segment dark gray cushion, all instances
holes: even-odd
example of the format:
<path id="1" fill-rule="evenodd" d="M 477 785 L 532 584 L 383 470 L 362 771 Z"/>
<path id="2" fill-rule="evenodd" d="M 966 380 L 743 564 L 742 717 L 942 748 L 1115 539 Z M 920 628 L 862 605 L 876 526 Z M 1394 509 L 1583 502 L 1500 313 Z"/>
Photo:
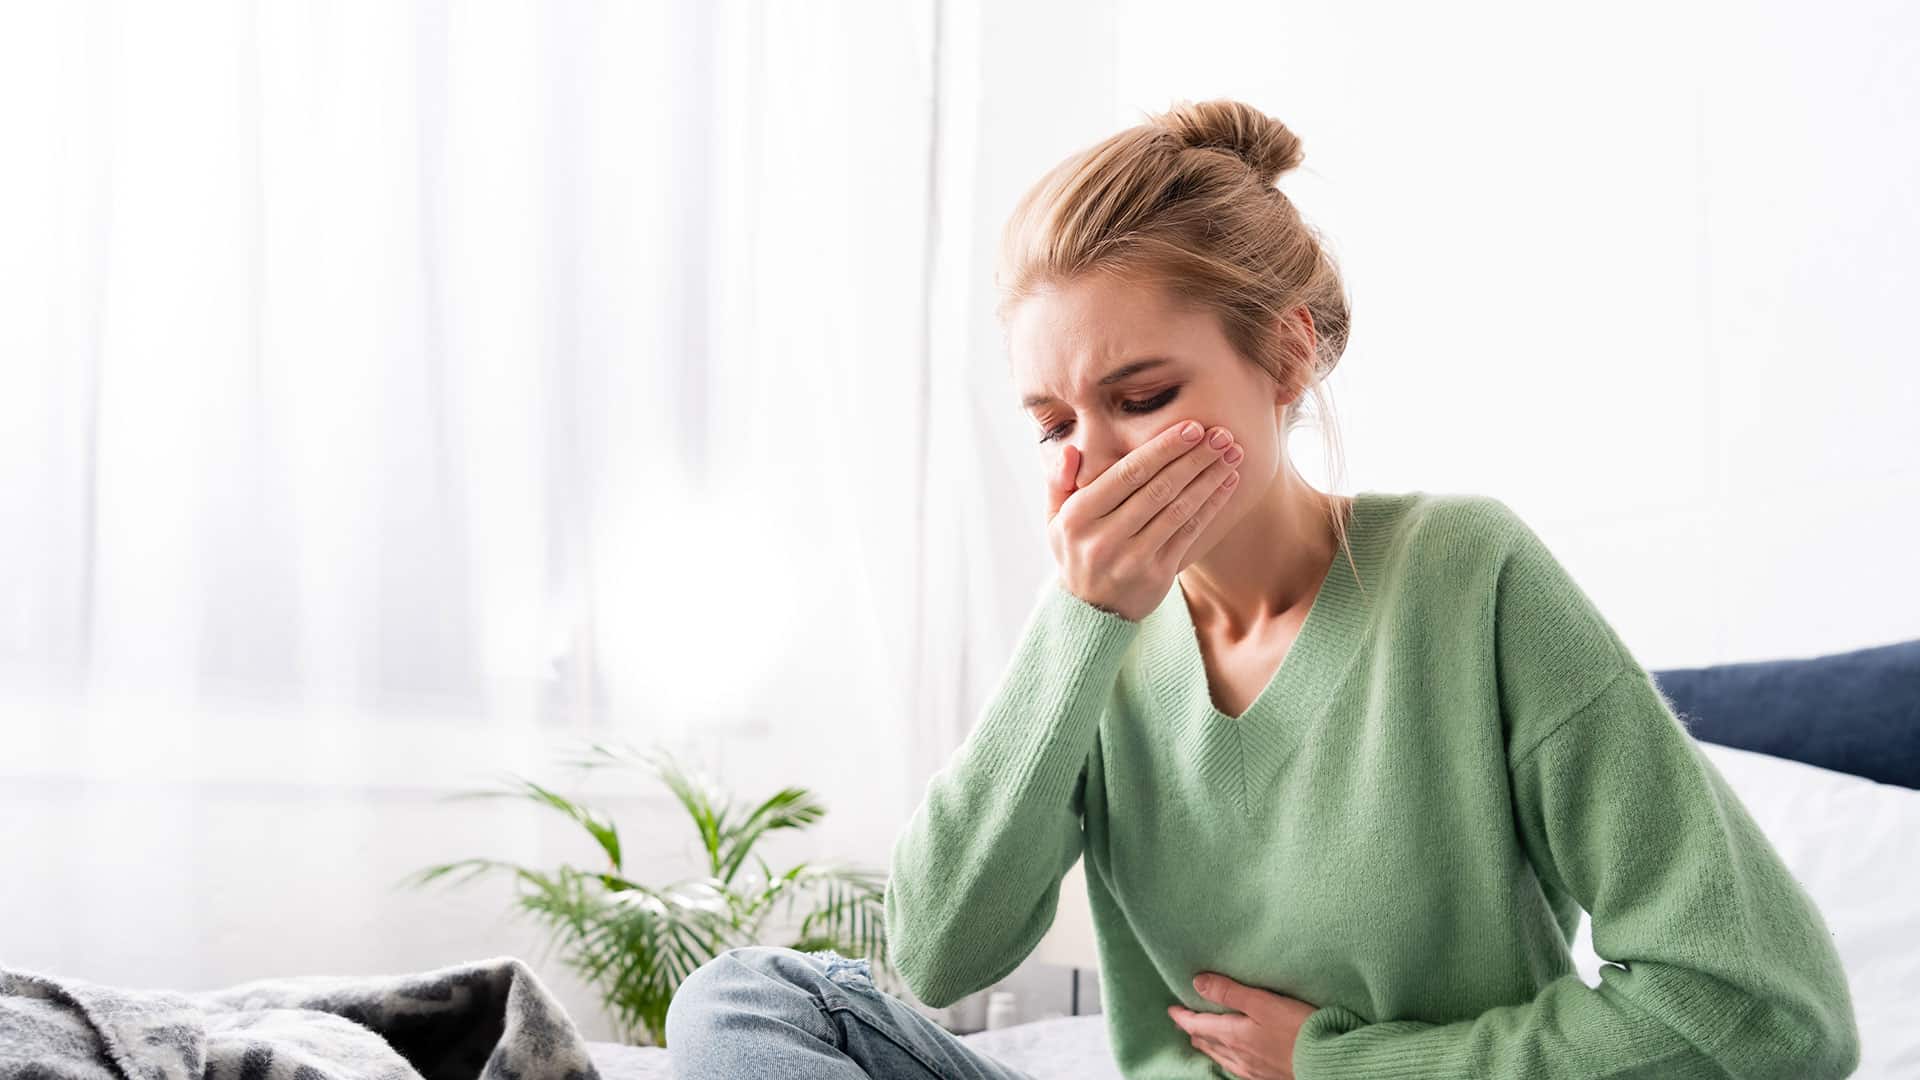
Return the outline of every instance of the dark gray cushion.
<path id="1" fill-rule="evenodd" d="M 1920 639 L 1812 658 L 1723 664 L 1703 668 L 1662 670 L 1651 673 L 1685 725 L 1698 739 L 1764 753 L 1911 788 L 1920 788 Z"/>

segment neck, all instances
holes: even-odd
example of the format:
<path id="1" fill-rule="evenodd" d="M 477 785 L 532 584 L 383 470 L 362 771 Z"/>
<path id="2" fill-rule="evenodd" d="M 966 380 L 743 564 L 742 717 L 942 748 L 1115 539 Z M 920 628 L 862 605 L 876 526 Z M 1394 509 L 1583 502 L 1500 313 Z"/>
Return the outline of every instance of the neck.
<path id="1" fill-rule="evenodd" d="M 1204 556 L 1181 572 L 1178 580 L 1198 625 L 1208 624 L 1230 639 L 1242 638 L 1309 605 L 1337 554 L 1338 542 L 1330 516 L 1335 505 L 1343 507 L 1350 501 L 1317 491 L 1287 463 L 1262 496 Z"/>

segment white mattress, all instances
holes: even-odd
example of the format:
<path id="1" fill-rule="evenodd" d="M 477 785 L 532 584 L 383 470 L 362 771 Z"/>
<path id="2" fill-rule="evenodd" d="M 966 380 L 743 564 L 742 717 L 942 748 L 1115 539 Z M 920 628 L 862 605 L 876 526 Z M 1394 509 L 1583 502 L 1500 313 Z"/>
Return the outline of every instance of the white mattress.
<path id="1" fill-rule="evenodd" d="M 962 1036 L 962 1041 L 997 1061 L 1026 1072 L 1038 1080 L 1123 1080 L 1110 1057 L 1103 1015 L 1093 1014 L 1042 1020 Z M 671 1080 L 669 1055 L 664 1049 L 591 1042 L 590 1050 L 604 1080 Z"/>

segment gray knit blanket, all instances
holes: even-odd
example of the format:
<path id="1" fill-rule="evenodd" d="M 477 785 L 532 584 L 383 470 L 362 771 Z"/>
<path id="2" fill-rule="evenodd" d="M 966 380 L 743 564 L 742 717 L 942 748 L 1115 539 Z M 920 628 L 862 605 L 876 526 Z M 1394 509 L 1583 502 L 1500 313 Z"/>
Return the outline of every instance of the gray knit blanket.
<path id="1" fill-rule="evenodd" d="M 521 961 L 498 957 L 409 976 L 306 976 L 260 980 L 217 991 L 181 992 L 124 989 L 0 968 L 0 1078 L 24 1080 L 599 1080 L 585 1043 L 562 1008 Z"/>

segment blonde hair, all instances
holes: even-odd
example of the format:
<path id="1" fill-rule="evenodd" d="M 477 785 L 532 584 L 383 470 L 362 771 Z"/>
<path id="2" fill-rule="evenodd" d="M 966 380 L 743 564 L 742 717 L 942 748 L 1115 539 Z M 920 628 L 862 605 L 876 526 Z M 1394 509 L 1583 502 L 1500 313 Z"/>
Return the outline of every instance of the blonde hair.
<path id="1" fill-rule="evenodd" d="M 1013 309 L 1027 298 L 1091 272 L 1163 288 L 1176 303 L 1214 313 L 1234 350 L 1283 386 L 1300 388 L 1283 413 L 1281 444 L 1302 420 L 1301 404 L 1311 397 L 1316 425 L 1322 434 L 1332 489 L 1344 470 L 1325 377 L 1336 367 L 1349 337 L 1350 306 L 1336 262 L 1275 181 L 1302 161 L 1301 140 L 1283 123 L 1240 101 L 1218 99 L 1196 103 L 1184 100 L 1059 162 L 1023 195 L 1004 228 L 995 282 L 1002 295 L 995 312 L 1004 330 Z M 1340 546 L 1347 550 L 1347 518 L 1337 497 L 1331 517 Z M 1305 306 L 1314 328 L 1309 336 L 1292 313 Z"/>

